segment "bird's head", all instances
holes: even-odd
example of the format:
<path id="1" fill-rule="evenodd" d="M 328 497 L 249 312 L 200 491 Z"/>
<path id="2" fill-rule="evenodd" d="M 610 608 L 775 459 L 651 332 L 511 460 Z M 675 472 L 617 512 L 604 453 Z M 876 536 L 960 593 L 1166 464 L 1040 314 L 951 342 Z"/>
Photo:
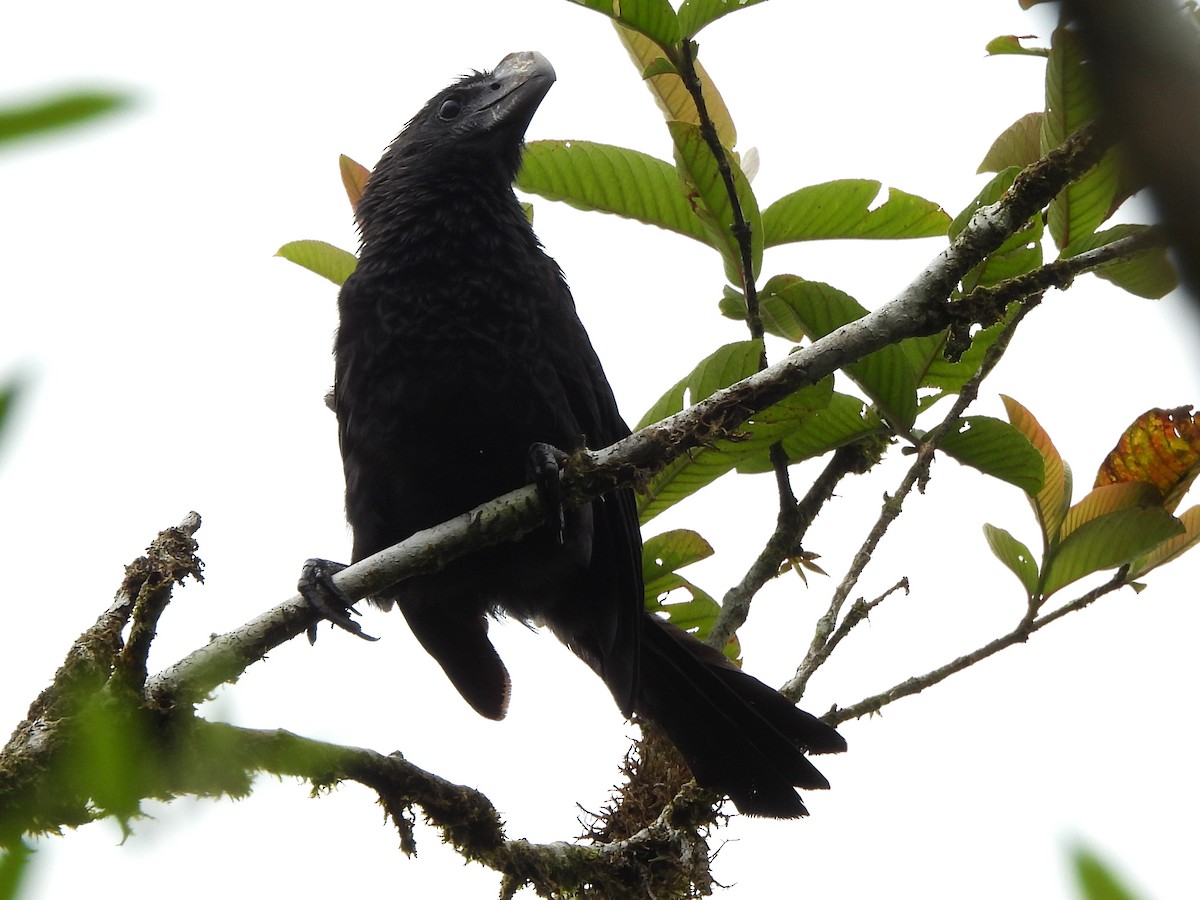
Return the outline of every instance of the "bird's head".
<path id="1" fill-rule="evenodd" d="M 491 72 L 476 72 L 462 78 L 433 97 L 409 122 L 386 153 L 402 166 L 412 164 L 457 166 L 473 161 L 478 164 L 484 160 L 501 165 L 509 183 L 517 173 L 525 131 L 535 112 L 555 80 L 555 72 L 548 60 L 538 52 L 527 51 L 508 54 Z"/>

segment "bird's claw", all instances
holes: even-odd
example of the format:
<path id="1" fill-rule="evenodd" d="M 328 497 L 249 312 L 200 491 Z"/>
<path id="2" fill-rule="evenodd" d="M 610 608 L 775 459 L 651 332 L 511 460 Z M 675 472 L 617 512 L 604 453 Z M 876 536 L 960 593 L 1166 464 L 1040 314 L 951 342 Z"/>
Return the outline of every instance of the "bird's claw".
<path id="1" fill-rule="evenodd" d="M 555 531 L 559 544 L 563 542 L 566 520 L 566 514 L 561 486 L 561 470 L 569 458 L 568 454 L 548 443 L 536 442 L 529 447 L 527 466 L 527 474 L 529 481 L 535 485 L 542 502 L 551 518 L 550 522 Z"/>
<path id="2" fill-rule="evenodd" d="M 313 611 L 334 625 L 365 640 L 374 641 L 379 639 L 364 632 L 361 626 L 350 615 L 360 615 L 353 602 L 332 579 L 334 575 L 346 568 L 345 564 L 322 559 L 310 559 L 305 561 L 297 587 L 298 591 Z M 316 642 L 318 622 L 314 622 L 306 629 L 310 645 Z"/>

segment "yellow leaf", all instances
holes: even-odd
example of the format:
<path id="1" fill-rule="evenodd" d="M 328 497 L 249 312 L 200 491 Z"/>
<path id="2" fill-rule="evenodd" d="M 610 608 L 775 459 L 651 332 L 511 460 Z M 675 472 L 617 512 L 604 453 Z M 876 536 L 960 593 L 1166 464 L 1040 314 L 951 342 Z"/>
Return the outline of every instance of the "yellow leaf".
<path id="1" fill-rule="evenodd" d="M 699 118 L 695 105 L 680 76 L 671 71 L 651 75 L 645 79 L 667 121 L 680 121 L 699 126 Z M 694 66 L 701 83 L 702 94 L 709 116 L 712 120 L 722 145 L 731 150 L 736 145 L 736 130 L 728 109 L 719 93 L 700 62 L 696 59 Z M 619 37 L 640 72 L 644 72 L 664 55 L 662 49 L 646 36 L 616 24 Z"/>

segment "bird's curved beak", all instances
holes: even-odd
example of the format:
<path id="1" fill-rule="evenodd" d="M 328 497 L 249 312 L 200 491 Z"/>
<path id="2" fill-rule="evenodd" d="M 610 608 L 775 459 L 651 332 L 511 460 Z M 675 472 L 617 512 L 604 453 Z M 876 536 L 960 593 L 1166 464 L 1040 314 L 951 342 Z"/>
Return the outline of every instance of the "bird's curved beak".
<path id="1" fill-rule="evenodd" d="M 535 51 L 523 51 L 509 54 L 502 59 L 491 73 L 496 93 L 495 98 L 484 108 L 492 113 L 494 124 L 502 122 L 518 127 L 523 131 L 556 79 L 555 71 L 546 57 Z"/>

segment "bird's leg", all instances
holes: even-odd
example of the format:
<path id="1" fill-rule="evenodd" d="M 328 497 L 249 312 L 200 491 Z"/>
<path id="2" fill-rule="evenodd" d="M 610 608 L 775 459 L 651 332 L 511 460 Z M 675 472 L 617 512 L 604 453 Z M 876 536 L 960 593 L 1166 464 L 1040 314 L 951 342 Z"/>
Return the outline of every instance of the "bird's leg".
<path id="1" fill-rule="evenodd" d="M 353 601 L 333 582 L 333 576 L 348 567 L 344 564 L 322 559 L 312 558 L 305 561 L 297 587 L 298 591 L 312 609 L 324 619 L 336 626 L 366 640 L 373 641 L 378 639 L 365 633 L 360 625 L 349 614 L 360 615 L 353 605 Z M 306 630 L 310 643 L 315 643 L 318 623 L 314 623 Z"/>
<path id="2" fill-rule="evenodd" d="M 565 510 L 561 487 L 561 470 L 569 458 L 568 454 L 548 443 L 536 442 L 529 447 L 527 462 L 527 479 L 536 486 L 542 502 L 550 517 L 550 523 L 554 529 L 559 543 L 563 542 L 565 526 Z"/>

